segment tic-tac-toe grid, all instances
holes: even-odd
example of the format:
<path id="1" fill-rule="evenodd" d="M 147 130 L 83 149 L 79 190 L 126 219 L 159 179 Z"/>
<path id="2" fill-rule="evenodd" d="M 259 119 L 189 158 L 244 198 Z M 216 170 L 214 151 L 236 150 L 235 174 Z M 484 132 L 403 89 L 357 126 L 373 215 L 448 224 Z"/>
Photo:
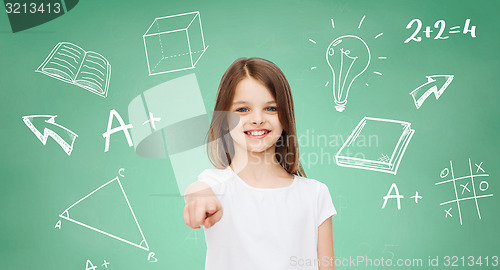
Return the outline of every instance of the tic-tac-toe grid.
<path id="1" fill-rule="evenodd" d="M 461 226 L 463 224 L 462 219 L 462 213 L 460 203 L 463 201 L 474 200 L 479 219 L 481 219 L 481 215 L 479 207 L 478 199 L 493 196 L 493 194 L 489 194 L 479 195 L 476 193 L 485 191 L 488 189 L 489 185 L 487 181 L 479 181 L 479 179 L 483 177 L 487 177 L 490 175 L 485 173 L 481 166 L 482 162 L 479 165 L 475 163 L 476 174 L 473 174 L 472 163 L 469 157 L 469 175 L 461 177 L 455 178 L 455 173 L 453 167 L 453 163 L 450 159 L 450 169 L 446 168 L 441 172 L 440 177 L 445 178 L 451 173 L 452 179 L 446 180 L 434 184 L 437 185 L 448 183 L 452 183 L 453 185 L 455 195 L 455 199 L 441 203 L 440 205 L 443 205 L 455 203 L 457 207 Z M 451 208 L 447 209 L 449 210 L 445 210 L 446 214 L 445 218 L 453 215 L 449 212 L 453 209 Z M 479 190 L 475 190 L 477 186 Z M 476 186 L 477 182 L 480 184 Z M 480 170 L 483 173 L 479 173 Z"/>

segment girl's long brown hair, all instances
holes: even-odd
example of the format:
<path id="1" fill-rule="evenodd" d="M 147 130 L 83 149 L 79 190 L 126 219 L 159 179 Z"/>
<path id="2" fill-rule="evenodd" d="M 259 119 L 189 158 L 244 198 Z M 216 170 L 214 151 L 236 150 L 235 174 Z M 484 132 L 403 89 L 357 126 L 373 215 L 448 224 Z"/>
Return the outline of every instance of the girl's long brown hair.
<path id="1" fill-rule="evenodd" d="M 276 158 L 280 164 L 288 173 L 306 177 L 305 173 L 299 160 L 299 152 L 295 126 L 295 122 L 293 101 L 289 84 L 281 70 L 273 63 L 267 60 L 260 58 L 240 58 L 231 64 L 223 76 L 218 89 L 214 111 L 209 131 L 207 135 L 208 139 L 207 148 L 210 160 L 216 168 L 223 169 L 231 164 L 231 159 L 234 155 L 233 141 L 229 133 L 229 127 L 227 115 L 232 104 L 236 87 L 239 82 L 244 79 L 250 77 L 260 82 L 270 90 L 277 103 L 278 116 L 283 128 L 283 132 L 275 145 Z"/>

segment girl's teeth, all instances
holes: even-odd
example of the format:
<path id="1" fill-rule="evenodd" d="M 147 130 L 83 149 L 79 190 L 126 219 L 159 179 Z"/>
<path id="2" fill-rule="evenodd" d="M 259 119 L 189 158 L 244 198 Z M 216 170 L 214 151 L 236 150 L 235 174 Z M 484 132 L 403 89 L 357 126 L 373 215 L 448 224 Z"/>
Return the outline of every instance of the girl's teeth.
<path id="1" fill-rule="evenodd" d="M 257 136 L 262 135 L 266 133 L 266 131 L 252 131 L 254 132 L 250 132 L 250 135 Z"/>

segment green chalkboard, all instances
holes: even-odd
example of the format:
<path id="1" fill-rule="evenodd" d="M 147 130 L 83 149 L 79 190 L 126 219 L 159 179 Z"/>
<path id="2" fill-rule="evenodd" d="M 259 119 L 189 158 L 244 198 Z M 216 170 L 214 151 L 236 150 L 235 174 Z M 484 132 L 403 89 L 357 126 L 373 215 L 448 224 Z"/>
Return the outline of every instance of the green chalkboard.
<path id="1" fill-rule="evenodd" d="M 10 1 L 4 0 L 5 12 L 0 12 L 0 80 L 3 123 L 0 150 L 1 155 L 0 198 L 0 269 L 203 269 L 206 252 L 204 232 L 186 227 L 183 217 L 183 190 L 210 162 L 202 153 L 204 132 L 214 109 L 217 88 L 224 71 L 236 58 L 257 56 L 272 61 L 283 70 L 292 88 L 301 161 L 308 177 L 323 182 L 329 187 L 338 215 L 332 218 L 337 269 L 386 269 L 390 261 L 395 269 L 445 269 L 449 267 L 496 270 L 500 254 L 499 181 L 499 90 L 496 82 L 499 59 L 499 1 L 308 1 L 302 0 L 280 1 Z M 183 128 L 196 135 L 179 140 Z M 63 4 L 61 14 L 55 14 L 54 3 Z"/>

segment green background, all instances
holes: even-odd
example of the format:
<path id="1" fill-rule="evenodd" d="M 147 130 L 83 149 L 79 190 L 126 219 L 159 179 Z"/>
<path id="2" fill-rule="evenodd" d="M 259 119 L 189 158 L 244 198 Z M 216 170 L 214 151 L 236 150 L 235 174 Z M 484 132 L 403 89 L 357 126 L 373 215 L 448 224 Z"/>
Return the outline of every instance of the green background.
<path id="1" fill-rule="evenodd" d="M 109 269 L 203 269 L 206 249 L 203 231 L 188 229 L 183 220 L 183 198 L 179 196 L 169 159 L 148 159 L 137 156 L 122 134 L 111 135 L 110 152 L 104 152 L 104 138 L 110 110 L 116 109 L 128 124 L 127 108 L 131 100 L 146 90 L 163 82 L 195 72 L 207 111 L 213 110 L 218 83 L 226 68 L 237 58 L 256 56 L 271 60 L 283 70 L 291 85 L 294 100 L 298 136 L 306 136 L 300 146 L 301 160 L 308 176 L 328 185 L 338 214 L 333 220 L 335 255 L 339 259 L 360 256 L 371 258 L 422 259 L 425 267 L 429 256 L 439 256 L 441 268 L 444 256 L 484 256 L 481 268 L 491 268 L 491 256 L 499 256 L 498 170 L 499 94 L 496 81 L 499 56 L 497 1 L 258 1 L 82 1 L 67 14 L 39 26 L 13 34 L 6 13 L 0 12 L 0 80 L 3 123 L 0 148 L 1 157 L 0 206 L 0 269 L 84 269 L 87 258 L 101 269 L 104 260 L 110 262 Z M 116 176 L 120 168 L 125 168 L 125 177 L 121 180 L 150 248 L 159 262 L 147 262 L 148 252 L 63 220 L 61 229 L 54 228 L 62 211 L 77 200 Z M 364 116 L 409 121 L 415 131 L 400 165 L 397 175 L 337 166 L 333 157 L 343 143 L 332 139 L 346 138 Z M 178 14 L 192 11 L 200 11 L 206 44 L 210 46 L 194 69 L 152 76 L 148 76 L 142 36 L 156 17 Z M 104 55 L 113 67 L 107 99 L 102 98 L 83 89 L 34 72 L 57 43 L 67 41 Z M 325 50 L 333 39 L 348 34 L 358 35 L 366 41 L 374 57 L 368 69 L 352 87 L 346 110 L 340 114 L 334 107 L 332 89 L 324 86 L 332 76 L 325 60 Z M 471 200 L 462 205 L 463 226 L 459 221 L 457 212 L 445 219 L 445 207 L 438 204 L 454 198 L 452 185 L 436 185 L 441 171 L 453 162 L 456 178 L 469 174 L 469 158 L 486 170 L 490 197 L 478 199 L 482 219 L 478 218 L 475 203 Z M 22 115 L 57 114 L 56 122 L 79 134 L 70 157 L 51 139 L 44 147 L 22 121 Z M 422 42 L 403 43 L 416 28 L 406 29 L 406 25 L 416 17 L 436 33 L 434 22 L 445 19 L 447 29 L 464 24 L 467 17 L 476 28 L 476 39 L 469 34 L 452 34 L 445 41 L 426 38 L 421 32 Z M 456 76 L 438 101 L 431 95 L 418 111 L 409 93 L 426 81 L 426 75 L 449 74 Z M 403 196 L 400 211 L 393 199 L 382 209 L 383 199 L 394 182 Z M 314 144 L 311 139 L 327 135 L 328 144 Z M 417 191 L 423 198 L 417 202 L 410 198 Z M 197 169 L 194 164 L 185 164 L 186 170 Z M 485 266 L 485 256 L 490 256 L 490 267 Z M 323 152 L 323 161 L 313 162 L 314 156 L 321 158 Z M 342 268 L 366 268 L 365 264 L 360 265 Z M 366 16 L 360 29 L 357 24 Z M 121 221 L 113 220 L 120 227 Z"/>

